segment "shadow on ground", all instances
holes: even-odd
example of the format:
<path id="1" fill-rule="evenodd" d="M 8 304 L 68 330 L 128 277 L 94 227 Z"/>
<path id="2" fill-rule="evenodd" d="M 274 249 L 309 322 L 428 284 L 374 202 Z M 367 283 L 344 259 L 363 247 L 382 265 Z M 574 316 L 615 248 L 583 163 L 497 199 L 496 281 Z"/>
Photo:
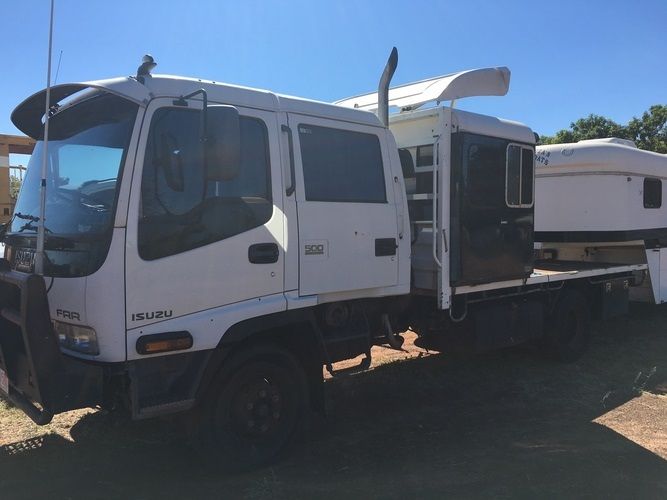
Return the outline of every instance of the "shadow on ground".
<path id="1" fill-rule="evenodd" d="M 667 308 L 638 307 L 626 318 L 597 325 L 591 353 L 578 363 L 566 365 L 547 362 L 527 348 L 455 359 L 442 354 L 382 366 L 370 372 L 326 383 L 331 411 L 326 420 L 315 421 L 309 436 L 273 467 L 240 475 L 229 475 L 204 462 L 176 437 L 172 424 L 159 421 L 129 422 L 99 412 L 83 417 L 72 430 L 74 443 L 54 434 L 7 446 L 0 451 L 0 495 L 3 499 L 26 498 L 251 498 L 428 497 L 560 498 L 564 497 L 667 498 L 667 460 L 593 420 L 639 396 L 642 390 L 660 392 L 667 386 Z M 667 401 L 661 400 L 661 418 L 667 421 Z"/>

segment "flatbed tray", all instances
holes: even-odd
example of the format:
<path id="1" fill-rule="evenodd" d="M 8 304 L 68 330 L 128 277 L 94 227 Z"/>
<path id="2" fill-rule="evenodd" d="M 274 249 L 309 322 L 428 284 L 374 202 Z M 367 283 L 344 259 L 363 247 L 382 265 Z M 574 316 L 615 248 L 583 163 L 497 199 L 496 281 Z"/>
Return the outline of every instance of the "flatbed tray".
<path id="1" fill-rule="evenodd" d="M 633 272 L 647 270 L 647 264 L 635 264 L 569 261 L 544 260 L 535 262 L 534 271 L 528 278 L 462 286 L 456 288 L 456 295 L 460 294 L 514 287 L 558 282 L 572 279 L 589 278 L 622 274 L 629 274 Z"/>
<path id="2" fill-rule="evenodd" d="M 628 265 L 623 263 L 595 262 L 571 261 L 548 259 L 550 260 L 538 260 L 534 262 L 535 271 L 548 272 L 564 272 L 583 271 L 599 269 L 606 269 L 625 266 Z"/>

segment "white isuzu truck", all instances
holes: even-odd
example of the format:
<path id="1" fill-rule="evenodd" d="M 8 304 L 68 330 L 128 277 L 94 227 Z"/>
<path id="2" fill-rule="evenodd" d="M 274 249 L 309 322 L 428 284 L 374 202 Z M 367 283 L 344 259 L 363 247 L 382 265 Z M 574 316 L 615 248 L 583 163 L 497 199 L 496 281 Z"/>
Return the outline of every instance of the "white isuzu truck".
<path id="1" fill-rule="evenodd" d="M 482 350 L 538 339 L 556 356 L 569 360 L 582 354 L 588 342 L 588 318 L 624 312 L 631 287 L 644 281 L 648 264 L 642 261 L 592 262 L 582 257 L 559 260 L 557 252 L 542 252 L 533 239 L 535 134 L 522 124 L 462 111 L 440 103 L 477 95 L 505 95 L 511 75 L 507 67 L 468 71 L 388 90 L 398 56 L 393 52 L 377 93 L 328 104 L 205 80 L 151 75 L 144 64 L 136 76 L 51 87 L 46 193 L 44 274 L 34 274 L 46 91 L 28 97 L 11 115 L 16 127 L 38 141 L 11 221 L 5 229 L 6 256 L 0 263 L 0 391 L 39 425 L 48 423 L 54 414 L 82 407 L 128 408 L 135 419 L 190 411 L 205 442 L 236 463 L 257 464 L 273 458 L 295 432 L 307 409 L 323 407 L 323 366 L 364 354 L 361 368 L 369 366 L 371 345 L 401 346 L 401 333 L 410 327 L 421 336 L 459 335 Z M 388 118 L 388 106 L 400 109 Z"/>

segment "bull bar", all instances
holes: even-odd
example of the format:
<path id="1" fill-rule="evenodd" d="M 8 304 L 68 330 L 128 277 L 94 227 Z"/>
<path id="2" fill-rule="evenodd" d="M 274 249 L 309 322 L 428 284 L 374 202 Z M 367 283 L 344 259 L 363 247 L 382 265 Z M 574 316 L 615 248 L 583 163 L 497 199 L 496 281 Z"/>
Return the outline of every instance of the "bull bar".
<path id="1" fill-rule="evenodd" d="M 8 381 L 6 393 L 0 389 L 0 393 L 25 413 L 38 425 L 48 424 L 57 413 L 100 404 L 102 400 L 103 384 L 103 370 L 101 366 L 68 356 L 61 352 L 58 339 L 52 324 L 49 311 L 47 291 L 43 276 L 11 270 L 8 261 L 0 258 L 0 367 L 5 373 Z"/>

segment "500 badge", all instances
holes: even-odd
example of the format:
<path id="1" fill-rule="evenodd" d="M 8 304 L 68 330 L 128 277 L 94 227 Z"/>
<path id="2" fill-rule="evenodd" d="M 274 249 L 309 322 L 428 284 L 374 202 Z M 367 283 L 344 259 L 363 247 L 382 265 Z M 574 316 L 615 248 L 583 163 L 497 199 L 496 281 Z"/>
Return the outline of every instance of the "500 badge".
<path id="1" fill-rule="evenodd" d="M 310 257 L 318 259 L 327 258 L 328 252 L 328 240 L 305 240 L 303 250 L 303 255 L 306 257 Z"/>
<path id="2" fill-rule="evenodd" d="M 305 255 L 324 255 L 324 244 L 306 244 L 305 247 Z"/>

